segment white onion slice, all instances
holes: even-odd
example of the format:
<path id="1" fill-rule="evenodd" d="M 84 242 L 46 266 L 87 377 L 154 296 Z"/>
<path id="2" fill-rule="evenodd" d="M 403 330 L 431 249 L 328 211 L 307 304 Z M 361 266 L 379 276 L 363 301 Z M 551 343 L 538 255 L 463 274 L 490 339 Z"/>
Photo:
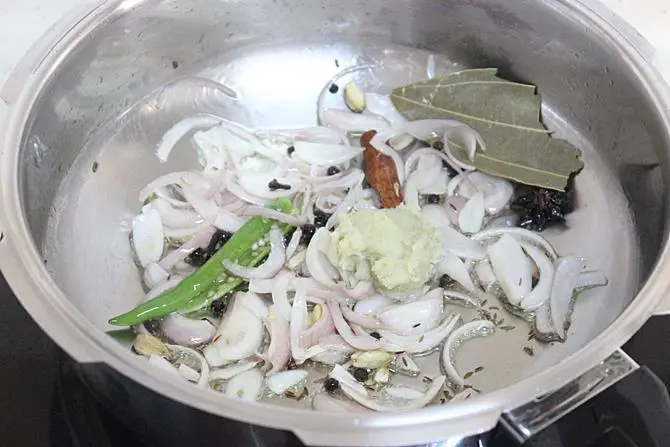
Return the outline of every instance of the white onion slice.
<path id="1" fill-rule="evenodd" d="M 247 401 L 255 401 L 259 399 L 263 383 L 263 378 L 261 372 L 257 369 L 253 369 L 241 373 L 235 376 L 226 384 L 225 395 L 229 397 L 236 398 Z"/>
<path id="2" fill-rule="evenodd" d="M 400 348 L 404 351 L 411 354 L 419 354 L 431 351 L 441 343 L 452 331 L 460 319 L 460 315 L 456 314 L 451 314 L 445 318 L 437 328 L 420 335 L 416 335 L 402 336 L 386 330 L 380 330 L 379 332 L 384 341 Z M 390 348 L 385 346 L 387 350 Z"/>
<path id="3" fill-rule="evenodd" d="M 348 110 L 340 109 L 328 109 L 323 112 L 322 123 L 342 134 L 361 133 L 373 129 L 379 132 L 392 132 L 391 127 L 385 119 L 379 116 L 365 113 L 365 114 L 354 113 Z"/>
<path id="4" fill-rule="evenodd" d="M 305 292 L 301 287 L 298 287 L 295 294 L 291 311 L 290 324 L 290 337 L 291 353 L 296 363 L 301 365 L 306 360 L 322 352 L 323 350 L 319 345 L 304 349 L 301 343 L 301 336 L 303 331 L 307 328 L 308 320 L 307 304 Z"/>
<path id="5" fill-rule="evenodd" d="M 339 399 L 330 396 L 326 393 L 322 392 L 315 395 L 312 400 L 312 409 L 316 411 L 323 411 L 344 413 L 361 412 L 369 412 L 370 410 L 355 402 L 349 400 Z"/>
<path id="6" fill-rule="evenodd" d="M 327 266 L 328 261 L 325 255 L 330 241 L 330 232 L 324 227 L 317 229 L 307 248 L 306 259 L 306 265 L 311 277 L 321 284 L 329 288 L 333 288 L 337 286 Z"/>
<path id="7" fill-rule="evenodd" d="M 202 222 L 203 218 L 196 212 L 192 210 L 180 208 L 174 208 L 168 200 L 162 197 L 158 197 L 151 202 L 151 206 L 155 208 L 160 213 L 163 224 L 177 228 L 190 227 Z"/>
<path id="8" fill-rule="evenodd" d="M 289 285 L 290 285 L 293 279 L 293 273 L 284 270 L 277 275 L 274 279 L 275 282 L 272 291 L 272 296 L 277 315 L 280 316 L 289 321 L 291 317 L 291 305 L 288 298 Z"/>
<path id="9" fill-rule="evenodd" d="M 307 222 L 304 216 L 295 216 L 265 207 L 253 206 L 248 206 L 243 214 L 250 216 L 260 216 L 298 227 L 306 224 Z"/>
<path id="10" fill-rule="evenodd" d="M 177 369 L 180 375 L 187 381 L 197 383 L 200 379 L 201 375 L 197 371 L 190 367 L 182 363 Z"/>
<path id="11" fill-rule="evenodd" d="M 217 380 L 228 380 L 234 377 L 239 374 L 252 369 L 259 365 L 262 361 L 260 358 L 259 359 L 237 362 L 239 363 L 232 364 L 220 369 L 216 369 L 211 371 L 209 377 L 210 382 Z"/>
<path id="12" fill-rule="evenodd" d="M 182 261 L 190 254 L 198 248 L 207 246 L 215 231 L 214 226 L 209 226 L 202 231 L 195 234 L 187 241 L 182 245 L 176 249 L 168 253 L 158 264 L 161 268 L 167 271 L 173 268 L 178 262 Z"/>
<path id="13" fill-rule="evenodd" d="M 357 301 L 354 308 L 354 312 L 358 313 L 362 315 L 376 315 L 377 311 L 383 308 L 392 304 L 393 302 L 391 299 L 383 295 L 376 295 L 371 298 L 366 299 Z"/>
<path id="14" fill-rule="evenodd" d="M 287 319 L 276 313 L 276 307 L 274 304 L 270 309 L 268 317 L 266 321 L 269 327 L 270 338 L 270 342 L 267 353 L 268 360 L 271 365 L 271 370 L 266 374 L 270 375 L 280 371 L 284 368 L 290 359 L 291 353 L 291 347 L 289 323 Z"/>
<path id="15" fill-rule="evenodd" d="M 182 190 L 187 201 L 192 204 L 195 210 L 206 219 L 211 219 L 216 227 L 222 230 L 230 232 L 235 232 L 241 227 L 244 222 L 239 216 L 225 209 L 218 207 L 213 199 L 207 199 L 193 188 L 184 186 Z"/>
<path id="16" fill-rule="evenodd" d="M 482 300 L 473 296 L 459 292 L 445 289 L 443 292 L 443 296 L 448 300 L 450 299 L 462 302 L 466 304 L 477 308 L 482 306 Z"/>
<path id="17" fill-rule="evenodd" d="M 292 235 L 288 245 L 286 249 L 286 258 L 291 259 L 294 255 L 299 247 L 300 241 L 302 237 L 302 229 L 297 227 Z"/>
<path id="18" fill-rule="evenodd" d="M 375 93 L 365 93 L 366 109 L 369 112 L 375 115 L 383 117 L 393 128 L 401 128 L 407 121 L 401 113 L 394 106 L 389 96 Z"/>
<path id="19" fill-rule="evenodd" d="M 321 317 L 310 327 L 302 332 L 300 336 L 300 343 L 303 348 L 309 348 L 317 344 L 321 338 L 323 338 L 335 333 L 335 326 L 328 306 L 324 305 L 321 305 L 322 313 Z"/>
<path id="20" fill-rule="evenodd" d="M 146 286 L 150 289 L 161 283 L 165 281 L 169 278 L 169 273 L 162 268 L 158 263 L 150 262 L 145 268 L 143 275 L 143 281 Z"/>
<path id="21" fill-rule="evenodd" d="M 537 266 L 539 273 L 539 277 L 537 283 L 530 293 L 524 297 L 520 304 L 523 309 L 529 310 L 533 310 L 539 307 L 549 299 L 554 281 L 554 276 L 555 270 L 552 262 L 541 249 L 523 242 L 522 246 L 524 250 Z"/>
<path id="22" fill-rule="evenodd" d="M 162 221 L 158 211 L 150 207 L 144 207 L 142 213 L 135 217 L 132 222 L 132 241 L 135 252 L 142 267 L 146 267 L 150 263 L 155 263 L 159 261 L 163 253 L 164 247 L 164 234 Z"/>
<path id="23" fill-rule="evenodd" d="M 201 173 L 193 171 L 184 171 L 180 172 L 172 172 L 159 177 L 151 182 L 139 192 L 138 198 L 141 203 L 144 203 L 152 194 L 157 193 L 167 186 L 176 185 L 182 185 L 186 184 L 194 186 L 203 186 L 208 185 L 208 181 Z M 169 201 L 171 200 L 162 194 L 161 197 Z M 179 201 L 179 203 L 190 206 L 188 203 Z M 175 200 L 169 203 L 174 204 Z"/>
<path id="24" fill-rule="evenodd" d="M 437 289 L 437 295 L 431 298 L 426 299 L 422 299 L 409 303 L 392 306 L 379 313 L 379 320 L 385 328 L 401 335 L 422 334 L 435 328 L 438 324 L 443 311 L 442 289 Z"/>
<path id="25" fill-rule="evenodd" d="M 488 337 L 494 333 L 494 324 L 486 320 L 477 320 L 463 325 L 451 333 L 444 345 L 442 356 L 444 370 L 452 382 L 462 387 L 465 383 L 465 381 L 458 372 L 454 364 L 454 359 L 456 351 L 462 343 L 476 337 Z"/>
<path id="26" fill-rule="evenodd" d="M 461 258 L 473 259 L 478 260 L 484 258 L 486 254 L 485 250 L 480 243 L 466 236 L 454 229 L 445 225 L 441 225 L 440 227 L 436 227 L 443 246 L 445 250 Z"/>
<path id="27" fill-rule="evenodd" d="M 492 286 L 496 282 L 496 278 L 489 261 L 486 259 L 480 261 L 476 263 L 475 267 L 475 271 L 478 281 L 484 290 L 486 290 Z"/>
<path id="28" fill-rule="evenodd" d="M 172 313 L 164 318 L 161 322 L 161 329 L 165 336 L 174 344 L 186 346 L 196 346 L 208 342 L 214 336 L 216 329 L 209 321 L 198 319 L 191 319 L 177 313 Z"/>
<path id="29" fill-rule="evenodd" d="M 328 301 L 328 305 L 337 331 L 348 344 L 358 350 L 364 351 L 377 350 L 382 348 L 382 342 L 371 337 L 365 337 L 354 333 L 352 329 L 347 323 L 344 318 L 339 304 L 333 301 Z"/>
<path id="30" fill-rule="evenodd" d="M 447 275 L 471 292 L 475 290 L 475 286 L 467 267 L 463 261 L 452 253 L 446 253 L 443 259 L 436 267 L 437 273 L 441 275 Z"/>
<path id="31" fill-rule="evenodd" d="M 556 264 L 556 272 L 551 291 L 551 299 L 550 306 L 552 323 L 558 335 L 564 340 L 566 333 L 566 324 L 570 314 L 573 304 L 574 293 L 582 270 L 582 262 L 578 259 L 574 257 L 565 257 L 558 260 Z"/>
<path id="32" fill-rule="evenodd" d="M 264 299 L 263 299 L 256 294 L 252 292 L 236 292 L 234 295 L 235 302 L 239 305 L 246 307 L 250 311 L 258 318 L 262 320 L 268 317 L 269 313 L 268 306 Z"/>
<path id="33" fill-rule="evenodd" d="M 355 324 L 365 328 L 378 328 L 382 326 L 379 320 L 373 316 L 369 316 L 358 313 L 354 311 L 345 305 L 340 308 L 344 317 L 349 323 Z"/>
<path id="34" fill-rule="evenodd" d="M 194 129 L 215 126 L 222 120 L 209 116 L 197 116 L 193 117 L 187 118 L 177 123 L 164 134 L 156 150 L 156 155 L 161 162 L 165 163 L 174 147 L 185 135 Z"/>
<path id="35" fill-rule="evenodd" d="M 526 230 L 522 228 L 503 228 L 499 227 L 485 230 L 478 233 L 472 236 L 473 240 L 482 242 L 486 242 L 490 239 L 498 238 L 504 235 L 510 235 L 517 239 L 537 246 L 545 251 L 545 252 L 553 262 L 559 257 L 552 245 L 546 240 L 538 234 L 532 231 Z"/>
<path id="36" fill-rule="evenodd" d="M 481 230 L 483 221 L 485 214 L 484 201 L 484 197 L 482 193 L 476 193 L 467 202 L 460 212 L 458 217 L 459 227 L 461 231 L 467 234 L 471 234 L 479 232 Z"/>
<path id="37" fill-rule="evenodd" d="M 386 395 L 392 398 L 406 400 L 413 400 L 421 398 L 424 396 L 424 393 L 420 391 L 410 387 L 404 386 L 397 386 L 391 385 L 383 388 L 382 392 Z"/>
<path id="38" fill-rule="evenodd" d="M 488 247 L 488 254 L 492 268 L 507 298 L 511 304 L 517 305 L 530 293 L 532 285 L 532 273 L 529 264 L 521 246 L 514 237 L 508 234 L 503 234 L 498 241 Z"/>
<path id="39" fill-rule="evenodd" d="M 308 371 L 300 369 L 295 369 L 293 370 L 285 371 L 274 374 L 266 379 L 266 384 L 271 392 L 277 395 L 283 395 L 288 390 L 296 386 L 305 380 L 308 375 Z"/>
<path id="40" fill-rule="evenodd" d="M 550 305 L 550 301 L 547 301 L 535 311 L 535 332 L 540 334 L 542 339 L 548 341 L 553 341 L 554 338 L 558 338 L 556 329 L 554 326 L 552 319 Z"/>
<path id="41" fill-rule="evenodd" d="M 282 269 L 286 261 L 283 234 L 276 226 L 272 226 L 269 235 L 269 239 L 271 246 L 270 252 L 267 258 L 262 264 L 257 267 L 248 267 L 237 264 L 225 258 L 222 262 L 223 266 L 232 274 L 239 277 L 249 279 L 265 279 L 273 277 Z"/>
<path id="42" fill-rule="evenodd" d="M 260 319 L 245 307 L 233 300 L 232 309 L 225 315 L 217 332 L 212 342 L 204 348 L 204 355 L 211 366 L 216 367 L 234 361 L 245 359 L 258 352 L 263 338 L 263 325 Z"/>
<path id="43" fill-rule="evenodd" d="M 576 287 L 577 290 L 584 290 L 596 287 L 605 286 L 608 284 L 608 280 L 606 276 L 600 271 L 588 271 L 581 273 L 577 282 Z"/>
<path id="44" fill-rule="evenodd" d="M 314 143 L 303 141 L 296 141 L 294 144 L 295 151 L 294 156 L 312 165 L 327 166 L 339 165 L 345 163 L 358 156 L 363 153 L 363 148 L 355 146 L 350 146 L 339 144 L 334 144 Z"/>
<path id="45" fill-rule="evenodd" d="M 383 155 L 391 157 L 395 165 L 398 180 L 401 186 L 405 183 L 405 176 L 404 163 L 398 152 L 388 145 L 387 146 L 386 141 L 390 135 L 378 131 L 370 141 L 370 144 Z"/>
<path id="46" fill-rule="evenodd" d="M 197 384 L 198 387 L 202 387 L 206 386 L 209 380 L 210 372 L 210 368 L 208 363 L 201 353 L 188 347 L 177 345 L 168 344 L 166 345 L 172 354 L 172 356 L 177 358 L 178 362 L 188 358 L 192 363 L 194 362 L 198 363 L 200 371 L 199 372 L 199 378 Z M 186 363 L 185 361 L 180 363 Z M 186 365 L 190 367 L 192 365 Z"/>
<path id="47" fill-rule="evenodd" d="M 347 361 L 347 360 L 354 351 L 354 350 L 340 335 L 332 334 L 320 339 L 318 343 L 319 347 L 323 349 L 324 351 L 312 357 L 312 360 L 321 363 L 329 365 L 341 364 Z"/>

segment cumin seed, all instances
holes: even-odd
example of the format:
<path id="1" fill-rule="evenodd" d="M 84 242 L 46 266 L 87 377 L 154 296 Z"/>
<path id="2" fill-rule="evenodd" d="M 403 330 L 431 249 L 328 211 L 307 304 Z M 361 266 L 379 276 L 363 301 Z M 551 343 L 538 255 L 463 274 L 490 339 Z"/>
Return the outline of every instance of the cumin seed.
<path id="1" fill-rule="evenodd" d="M 532 356 L 534 355 L 534 352 L 532 348 L 525 346 L 527 347 L 523 347 L 523 350 L 527 355 Z"/>

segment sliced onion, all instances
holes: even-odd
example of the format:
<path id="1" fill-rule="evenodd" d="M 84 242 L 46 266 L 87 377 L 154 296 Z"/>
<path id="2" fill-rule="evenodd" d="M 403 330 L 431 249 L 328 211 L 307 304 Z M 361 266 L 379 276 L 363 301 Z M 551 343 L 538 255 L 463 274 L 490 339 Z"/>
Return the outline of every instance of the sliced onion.
<path id="1" fill-rule="evenodd" d="M 248 360 L 229 365 L 223 368 L 210 371 L 209 380 L 210 382 L 218 380 L 228 380 L 246 371 L 248 371 L 258 366 L 262 361 L 261 359 L 256 359 L 252 360 Z"/>
<path id="2" fill-rule="evenodd" d="M 235 376 L 227 383 L 225 391 L 226 396 L 247 401 L 254 401 L 259 400 L 263 383 L 263 377 L 261 373 L 258 369 L 253 369 L 241 373 Z"/>
<path id="3" fill-rule="evenodd" d="M 535 311 L 535 318 L 534 327 L 536 335 L 539 334 L 539 338 L 544 341 L 552 341 L 556 340 L 560 341 L 560 337 L 558 336 L 552 320 L 550 305 L 550 301 L 547 301 Z"/>
<path id="4" fill-rule="evenodd" d="M 215 126 L 222 120 L 209 116 L 197 116 L 188 118 L 187 118 L 177 123 L 164 134 L 156 150 L 156 155 L 162 163 L 166 162 L 175 145 L 188 133 L 194 129 Z"/>
<path id="5" fill-rule="evenodd" d="M 446 225 L 441 226 L 436 228 L 440 237 L 443 246 L 445 250 L 452 253 L 457 256 L 462 258 L 479 260 L 485 257 L 485 251 L 479 242 L 469 238 L 456 230 Z"/>
<path id="6" fill-rule="evenodd" d="M 465 324 L 452 332 L 445 343 L 442 354 L 443 367 L 451 381 L 457 385 L 462 387 L 465 383 L 465 379 L 461 377 L 456 368 L 454 363 L 455 353 L 462 343 L 477 337 L 488 337 L 494 333 L 495 327 L 493 323 L 487 320 L 478 320 Z"/>
<path id="7" fill-rule="evenodd" d="M 475 290 L 475 286 L 467 267 L 463 261 L 452 253 L 445 253 L 443 260 L 437 265 L 436 270 L 439 275 L 447 275 L 471 292 Z"/>
<path id="8" fill-rule="evenodd" d="M 190 382 L 198 382 L 201 376 L 199 372 L 188 366 L 182 363 L 177 369 L 180 375 L 185 379 Z"/>
<path id="9" fill-rule="evenodd" d="M 225 316 L 212 342 L 204 348 L 204 355 L 211 366 L 216 367 L 234 361 L 245 359 L 258 352 L 263 338 L 263 325 L 260 319 L 245 307 L 233 300 L 232 308 Z"/>
<path id="10" fill-rule="evenodd" d="M 277 315 L 282 317 L 288 321 L 290 320 L 291 310 L 291 305 L 288 298 L 289 285 L 290 285 L 293 279 L 293 273 L 286 271 L 281 271 L 274 279 L 275 282 L 272 291 L 272 296 Z"/>
<path id="11" fill-rule="evenodd" d="M 208 181 L 200 173 L 193 171 L 184 171 L 180 172 L 172 172 L 164 175 L 156 179 L 151 182 L 141 190 L 138 196 L 140 202 L 144 203 L 152 194 L 156 193 L 167 186 L 176 185 L 184 185 L 184 184 L 204 186 L 208 185 Z M 176 201 L 171 201 L 165 196 L 161 195 L 161 197 L 169 201 L 173 205 L 175 205 Z M 177 201 L 185 206 L 191 206 L 185 202 Z"/>
<path id="12" fill-rule="evenodd" d="M 489 246 L 487 251 L 493 270 L 500 285 L 510 303 L 517 305 L 530 293 L 532 285 L 532 273 L 529 264 L 521 246 L 516 239 L 508 234 L 503 234 L 497 242 Z"/>
<path id="13" fill-rule="evenodd" d="M 300 343 L 303 348 L 309 348 L 317 344 L 320 339 L 335 333 L 335 326 L 328 306 L 322 304 L 322 314 L 318 321 L 317 321 L 310 327 L 302 332 L 300 338 Z"/>
<path id="14" fill-rule="evenodd" d="M 385 328 L 401 335 L 423 334 L 435 328 L 438 324 L 443 311 L 442 289 L 437 289 L 438 294 L 432 298 L 422 299 L 409 303 L 392 306 L 379 313 L 379 319 Z"/>
<path id="15" fill-rule="evenodd" d="M 172 289 L 178 285 L 184 278 L 184 276 L 178 275 L 173 275 L 170 279 L 157 285 L 147 293 L 144 297 L 142 303 L 156 297 L 165 292 Z"/>
<path id="16" fill-rule="evenodd" d="M 522 246 L 524 250 L 536 265 L 539 271 L 539 277 L 537 283 L 530 293 L 524 297 L 521 303 L 521 307 L 527 310 L 533 310 L 539 307 L 549 299 L 554 281 L 554 276 L 555 270 L 553 264 L 549 258 L 545 255 L 543 251 L 536 247 L 523 242 Z"/>
<path id="17" fill-rule="evenodd" d="M 414 400 L 423 397 L 424 393 L 420 391 L 410 387 L 404 386 L 397 386 L 394 385 L 383 388 L 382 392 L 386 395 L 392 398 L 406 400 Z"/>
<path id="18" fill-rule="evenodd" d="M 299 247 L 300 241 L 302 237 L 302 228 L 296 228 L 292 235 L 288 245 L 286 249 L 286 258 L 291 259 L 294 255 Z"/>
<path id="19" fill-rule="evenodd" d="M 324 351 L 312 357 L 313 361 L 330 365 L 341 364 L 345 362 L 354 351 L 354 349 L 339 335 L 335 334 L 331 334 L 319 340 L 318 344 Z"/>
<path id="20" fill-rule="evenodd" d="M 391 157 L 395 165 L 397 177 L 401 186 L 405 183 L 405 179 L 404 162 L 398 153 L 392 148 L 386 144 L 386 142 L 390 135 L 378 131 L 370 141 L 370 144 L 383 155 Z"/>
<path id="21" fill-rule="evenodd" d="M 324 227 L 317 229 L 307 248 L 306 259 L 306 265 L 312 278 L 321 284 L 332 289 L 337 286 L 328 267 L 328 261 L 325 255 L 330 241 L 330 232 Z"/>
<path id="22" fill-rule="evenodd" d="M 195 234 L 181 246 L 167 254 L 158 264 L 163 269 L 167 271 L 173 268 L 175 264 L 183 260 L 194 251 L 199 248 L 207 246 L 215 231 L 214 227 L 210 225 L 203 230 Z"/>
<path id="23" fill-rule="evenodd" d="M 486 290 L 492 286 L 496 282 L 496 278 L 489 261 L 486 259 L 480 261 L 476 263 L 475 267 L 475 271 L 478 281 L 484 290 Z"/>
<path id="24" fill-rule="evenodd" d="M 235 302 L 245 307 L 250 311 L 258 318 L 262 320 L 268 317 L 269 313 L 268 306 L 265 300 L 260 297 L 256 294 L 252 292 L 236 292 L 234 295 Z"/>
<path id="25" fill-rule="evenodd" d="M 355 334 L 347 323 L 344 318 L 339 304 L 333 301 L 328 301 L 328 305 L 337 331 L 347 343 L 356 349 L 363 351 L 376 350 L 382 348 L 382 342 L 371 337 L 366 337 Z"/>
<path id="26" fill-rule="evenodd" d="M 476 193 L 467 202 L 460 212 L 458 217 L 459 227 L 461 231 L 467 234 L 471 234 L 479 232 L 481 230 L 485 213 L 483 193 Z"/>
<path id="27" fill-rule="evenodd" d="M 264 207 L 254 206 L 248 206 L 246 209 L 244 214 L 250 216 L 260 216 L 288 224 L 297 227 L 305 225 L 307 221 L 304 217 L 296 216 L 284 213 Z"/>
<path id="28" fill-rule="evenodd" d="M 162 222 L 166 225 L 178 228 L 187 227 L 191 227 L 202 222 L 203 218 L 196 212 L 192 210 L 180 208 L 174 208 L 169 201 L 161 197 L 159 197 L 151 202 L 151 206 L 155 208 L 161 215 Z"/>
<path id="29" fill-rule="evenodd" d="M 504 235 L 510 235 L 517 239 L 537 246 L 545 251 L 550 258 L 554 261 L 559 257 L 552 245 L 542 237 L 536 233 L 522 228 L 493 228 L 482 231 L 472 236 L 472 239 L 478 241 L 485 242 L 490 239 L 498 238 Z"/>
<path id="30" fill-rule="evenodd" d="M 165 317 L 161 322 L 161 329 L 164 335 L 173 343 L 185 346 L 196 346 L 208 342 L 214 336 L 216 329 L 209 321 L 200 319 L 191 319 L 177 313 L 173 313 Z"/>
<path id="31" fill-rule="evenodd" d="M 152 262 L 145 267 L 143 274 L 143 281 L 146 286 L 150 289 L 161 283 L 165 281 L 169 278 L 169 273 L 163 269 L 160 265 Z"/>
<path id="32" fill-rule="evenodd" d="M 195 235 L 199 233 L 204 232 L 208 230 L 212 227 L 213 223 L 213 219 L 208 219 L 203 222 L 192 227 L 182 228 L 175 228 L 164 226 L 164 236 L 167 238 L 179 240 L 185 240 L 191 238 Z"/>
<path id="33" fill-rule="evenodd" d="M 242 219 L 233 213 L 217 206 L 213 199 L 207 199 L 193 188 L 189 187 L 183 187 L 182 190 L 187 201 L 192 204 L 195 210 L 206 219 L 212 219 L 215 226 L 222 230 L 230 232 L 235 232 L 241 227 L 244 222 Z"/>
<path id="34" fill-rule="evenodd" d="M 389 96 L 375 93 L 365 93 L 366 109 L 369 112 L 375 115 L 383 117 L 393 128 L 400 128 L 408 122 L 401 113 L 394 106 Z"/>
<path id="35" fill-rule="evenodd" d="M 383 118 L 379 116 L 371 114 L 364 114 L 354 113 L 348 110 L 340 109 L 328 109 L 323 112 L 322 123 L 331 128 L 343 134 L 362 133 L 372 129 L 381 132 L 391 132 L 391 128 L 388 122 Z"/>
<path id="36" fill-rule="evenodd" d="M 451 314 L 445 318 L 437 328 L 420 335 L 416 335 L 402 336 L 386 330 L 380 330 L 379 332 L 384 341 L 400 348 L 404 351 L 411 354 L 419 354 L 429 352 L 440 344 L 452 331 L 460 319 L 460 315 L 456 314 Z"/>
<path id="37" fill-rule="evenodd" d="M 149 207 L 145 207 L 140 215 L 136 216 L 132 222 L 132 241 L 135 252 L 142 267 L 146 267 L 150 263 L 155 263 L 159 261 L 163 253 L 164 247 L 164 234 L 162 221 L 159 213 L 154 209 Z"/>
<path id="38" fill-rule="evenodd" d="M 580 275 L 576 285 L 576 289 L 580 291 L 596 287 L 605 286 L 608 284 L 608 280 L 606 276 L 600 271 L 589 271 L 583 272 Z"/>
<path id="39" fill-rule="evenodd" d="M 304 382 L 308 375 L 308 371 L 301 369 L 295 369 L 293 370 L 285 371 L 274 374 L 266 379 L 267 386 L 271 392 L 277 395 L 283 395 L 288 390 L 298 385 L 302 382 Z"/>
<path id="40" fill-rule="evenodd" d="M 312 165 L 325 166 L 339 165 L 345 163 L 358 156 L 363 153 L 363 148 L 355 146 L 350 146 L 339 144 L 312 143 L 304 141 L 296 141 L 293 146 L 295 149 L 294 156 Z"/>
<path id="41" fill-rule="evenodd" d="M 284 368 L 290 359 L 291 355 L 291 347 L 289 323 L 287 319 L 280 315 L 276 311 L 276 306 L 271 306 L 269 312 L 268 321 L 270 337 L 270 343 L 267 354 L 271 367 L 270 371 L 266 374 L 270 375 L 280 371 Z"/>
<path id="42" fill-rule="evenodd" d="M 223 266 L 232 274 L 239 277 L 249 279 L 266 279 L 275 276 L 283 267 L 286 260 L 283 233 L 274 225 L 269 232 L 269 239 L 271 247 L 267 260 L 257 267 L 250 267 L 242 266 L 227 259 L 222 260 Z"/>
<path id="43" fill-rule="evenodd" d="M 301 342 L 301 336 L 303 332 L 307 327 L 308 321 L 307 303 L 305 291 L 298 287 L 295 294 L 291 311 L 290 326 L 290 333 L 291 351 L 293 358 L 297 364 L 302 364 L 306 360 L 322 352 L 324 350 L 318 346 L 313 346 L 307 349 L 303 348 Z"/>
<path id="44" fill-rule="evenodd" d="M 482 307 L 482 300 L 476 297 L 470 295 L 455 291 L 445 289 L 443 292 L 443 296 L 448 299 L 459 301 L 476 308 Z"/>
<path id="45" fill-rule="evenodd" d="M 199 369 L 199 378 L 196 386 L 202 387 L 206 386 L 209 380 L 210 372 L 210 367 L 203 355 L 193 349 L 178 345 L 166 345 L 170 351 L 173 358 L 175 358 L 183 364 L 185 364 L 190 367 L 195 367 Z M 190 366 L 185 360 L 189 360 Z M 195 366 L 196 362 L 198 366 Z"/>
<path id="46" fill-rule="evenodd" d="M 559 336 L 565 340 L 567 322 L 572 310 L 574 300 L 573 297 L 582 269 L 582 262 L 578 259 L 574 257 L 565 257 L 558 260 L 556 264 L 556 272 L 551 291 L 551 300 L 550 304 L 552 324 Z"/>
<path id="47" fill-rule="evenodd" d="M 393 302 L 391 299 L 383 295 L 376 295 L 372 297 L 365 300 L 361 300 L 357 301 L 354 308 L 354 312 L 363 315 L 376 315 L 378 311 L 382 309 L 387 306 L 391 305 Z"/>
<path id="48" fill-rule="evenodd" d="M 313 410 L 344 413 L 361 412 L 369 412 L 370 410 L 355 402 L 348 400 L 340 399 L 332 397 L 326 393 L 322 392 L 323 393 L 318 393 L 313 397 L 311 406 Z"/>
<path id="49" fill-rule="evenodd" d="M 488 214 L 495 215 L 502 211 L 509 203 L 514 192 L 514 188 L 511 182 L 501 178 L 490 176 L 480 172 L 470 172 L 472 173 L 462 174 L 467 176 L 467 182 L 463 182 L 459 189 L 459 193 L 468 197 L 472 197 L 475 192 L 479 192 L 483 194 L 484 198 L 484 205 Z M 463 190 L 466 185 L 475 185 L 476 191 L 464 192 Z"/>
<path id="50" fill-rule="evenodd" d="M 371 316 L 367 316 L 353 311 L 352 309 L 345 305 L 346 306 L 341 306 L 341 310 L 344 317 L 349 323 L 358 325 L 362 327 L 371 329 L 378 328 L 382 326 L 380 322 L 377 318 Z"/>
<path id="51" fill-rule="evenodd" d="M 421 397 L 414 399 L 397 399 L 376 400 L 371 398 L 364 387 L 354 379 L 352 375 L 339 365 L 336 365 L 330 375 L 338 381 L 344 393 L 355 401 L 364 406 L 373 410 L 382 412 L 391 411 L 409 411 L 421 408 L 425 406 L 433 400 L 441 390 L 446 380 L 445 376 L 440 376 L 435 378 L 427 390 Z"/>

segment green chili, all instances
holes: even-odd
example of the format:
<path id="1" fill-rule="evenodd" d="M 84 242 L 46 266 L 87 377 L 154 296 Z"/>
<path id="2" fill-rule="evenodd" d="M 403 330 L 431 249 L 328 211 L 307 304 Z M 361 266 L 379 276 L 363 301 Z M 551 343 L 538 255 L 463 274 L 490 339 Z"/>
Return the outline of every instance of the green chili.
<path id="1" fill-rule="evenodd" d="M 246 223 L 201 267 L 182 281 L 177 287 L 141 304 L 132 310 L 109 320 L 110 325 L 121 326 L 132 326 L 148 320 L 162 317 L 177 311 L 192 312 L 207 306 L 213 301 L 233 292 L 244 280 L 227 272 L 221 262 L 226 259 L 243 266 L 252 267 L 257 265 L 269 254 L 270 244 L 266 242 L 262 245 L 257 243 L 266 237 L 274 224 L 286 234 L 292 229 L 290 225 L 256 215 Z M 284 213 L 292 213 L 294 209 L 289 199 L 277 199 L 268 207 Z"/>

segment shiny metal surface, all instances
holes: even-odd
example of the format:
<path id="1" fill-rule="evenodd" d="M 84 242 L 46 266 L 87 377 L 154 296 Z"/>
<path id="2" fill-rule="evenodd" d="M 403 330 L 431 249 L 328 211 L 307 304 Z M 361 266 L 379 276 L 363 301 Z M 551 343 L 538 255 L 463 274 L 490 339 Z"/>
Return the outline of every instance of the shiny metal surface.
<path id="1" fill-rule="evenodd" d="M 124 397 L 127 411 L 138 419 L 167 403 L 160 395 L 216 415 L 291 430 L 308 443 L 323 445 L 411 445 L 487 431 L 501 414 L 562 386 L 597 365 L 635 332 L 667 293 L 666 202 L 669 139 L 668 94 L 658 75 L 622 35 L 591 10 L 575 0 L 445 1 L 438 0 L 274 2 L 124 0 L 106 2 L 67 29 L 27 77 L 24 88 L 14 98 L 2 141 L 1 228 L 5 236 L 0 245 L 0 267 L 30 314 L 62 347 L 82 362 L 102 362 L 109 366 L 89 365 L 81 370 L 95 389 L 112 400 Z M 370 61 L 382 67 L 376 88 L 382 89 L 424 76 L 428 54 L 437 56 L 440 68 L 498 66 L 506 76 L 537 84 L 545 102 L 544 117 L 552 128 L 584 150 L 586 170 L 576 178 L 580 209 L 570 218 L 570 232 L 550 236 L 561 252 L 581 254 L 607 273 L 613 284 L 580 302 L 569 343 L 548 350 L 520 371 L 500 376 L 515 379 L 498 385 L 496 390 L 461 403 L 424 409 L 407 415 L 379 414 L 355 417 L 237 402 L 159 376 L 103 333 L 108 316 L 135 303 L 140 293 L 138 277 L 129 261 L 124 223 L 137 208 L 136 191 L 161 170 L 173 169 L 175 165 L 159 166 L 149 150 L 169 118 L 160 109 L 181 111 L 201 106 L 225 108 L 231 118 L 252 125 L 280 127 L 314 124 L 315 96 L 326 80 L 346 66 Z M 235 92 L 236 100 L 225 94 L 206 95 L 197 103 L 187 90 L 168 89 L 166 95 L 149 95 L 164 85 L 195 76 L 224 83 Z M 110 124 L 142 98 L 121 134 Z M 176 413 L 203 424 L 203 413 L 172 404 Z M 93 159 L 101 165 L 95 176 L 89 171 Z M 189 159 L 173 160 L 183 167 Z M 149 393 L 136 381 L 160 394 Z"/>

